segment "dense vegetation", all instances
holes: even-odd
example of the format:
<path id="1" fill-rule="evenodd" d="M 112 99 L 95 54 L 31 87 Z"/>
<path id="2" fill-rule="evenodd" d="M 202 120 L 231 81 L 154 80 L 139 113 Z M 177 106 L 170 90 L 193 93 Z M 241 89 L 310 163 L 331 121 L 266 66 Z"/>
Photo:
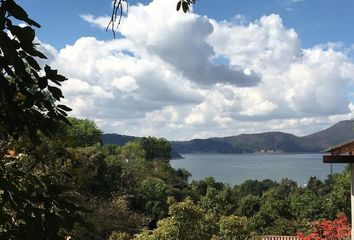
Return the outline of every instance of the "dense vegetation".
<path id="1" fill-rule="evenodd" d="M 249 180 L 234 187 L 215 181 L 212 177 L 188 183 L 189 173 L 183 169 L 174 170 L 169 163 L 171 146 L 165 139 L 151 138 L 142 138 L 129 142 L 122 147 L 112 144 L 100 145 L 101 132 L 92 121 L 68 118 L 72 125 L 60 125 L 61 131 L 52 139 L 41 136 L 42 142 L 34 146 L 27 138 L 23 137 L 16 141 L 9 140 L 5 143 L 12 148 L 5 156 L 15 168 L 34 173 L 36 177 L 52 182 L 49 186 L 53 188 L 45 191 L 49 195 L 42 196 L 42 188 L 24 189 L 28 192 L 52 200 L 50 209 L 53 213 L 53 219 L 48 218 L 46 224 L 55 224 L 58 229 L 58 240 L 68 235 L 75 239 L 207 239 L 242 239 L 268 234 L 294 235 L 298 232 L 306 232 L 311 229 L 311 223 L 316 220 L 325 219 L 334 220 L 341 212 L 350 217 L 350 195 L 349 170 L 330 176 L 323 182 L 313 177 L 309 181 L 306 187 L 300 187 L 293 180 L 285 179 L 278 183 L 271 180 Z M 15 224 L 8 217 L 6 222 L 0 224 L 0 233 L 11 239 L 25 239 L 35 232 L 34 225 Z M 21 216 L 20 211 L 5 207 L 6 214 L 13 217 Z M 56 198 L 56 194 L 67 197 L 65 201 Z M 13 195 L 14 203 L 23 195 Z M 72 219 L 61 215 L 71 212 Z M 63 228 L 64 224 L 72 225 L 67 228 Z M 21 207 L 26 210 L 26 202 Z M 50 236 L 43 239 L 55 239 Z"/>
<path id="2" fill-rule="evenodd" d="M 319 219 L 334 220 L 341 212 L 349 217 L 349 170 L 331 176 L 324 182 L 312 177 L 306 187 L 300 187 L 293 181 L 285 179 L 279 183 L 269 180 L 258 181 L 250 180 L 238 186 L 233 187 L 210 178 L 188 183 L 189 173 L 182 169 L 175 170 L 169 165 L 171 146 L 166 140 L 151 137 L 137 139 L 122 146 L 101 144 L 101 132 L 92 121 L 65 117 L 70 108 L 57 103 L 63 98 L 59 85 L 67 79 L 48 66 L 41 68 L 36 59 L 46 57 L 36 49 L 34 27 L 39 27 L 38 23 L 29 18 L 26 12 L 12 0 L 0 0 L 0 98 L 0 239 L 68 239 L 108 239 L 113 240 L 136 239 L 180 239 L 242 239 L 253 238 L 265 234 L 281 234 L 292 235 L 299 231 L 306 233 L 312 221 Z M 182 7 L 184 11 L 193 1 L 187 0 Z M 26 26 L 15 25 L 20 22 L 25 22 Z"/>

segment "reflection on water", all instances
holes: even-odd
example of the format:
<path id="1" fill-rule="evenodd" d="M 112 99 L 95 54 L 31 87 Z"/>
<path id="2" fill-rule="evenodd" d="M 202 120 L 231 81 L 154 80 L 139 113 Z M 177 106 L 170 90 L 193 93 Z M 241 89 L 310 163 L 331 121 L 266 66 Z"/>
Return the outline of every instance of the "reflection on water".
<path id="1" fill-rule="evenodd" d="M 308 180 L 311 176 L 315 176 L 323 181 L 330 172 L 330 165 L 322 163 L 322 154 L 185 154 L 183 159 L 171 161 L 171 165 L 175 168 L 184 168 L 192 174 L 192 179 L 202 179 L 208 176 L 212 176 L 219 181 L 226 182 L 232 185 L 239 184 L 248 179 L 255 179 L 259 180 L 268 179 L 279 181 L 284 178 L 292 179 L 302 185 L 306 184 Z M 334 172 L 341 172 L 344 168 L 346 164 L 334 164 L 333 168 Z"/>

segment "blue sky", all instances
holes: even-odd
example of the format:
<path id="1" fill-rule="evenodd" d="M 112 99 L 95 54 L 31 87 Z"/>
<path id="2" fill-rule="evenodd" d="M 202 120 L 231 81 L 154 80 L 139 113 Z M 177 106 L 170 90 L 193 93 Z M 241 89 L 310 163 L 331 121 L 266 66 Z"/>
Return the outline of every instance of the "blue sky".
<path id="1" fill-rule="evenodd" d="M 279 14 L 282 18 L 285 26 L 290 28 L 294 28 L 300 36 L 304 47 L 308 47 L 320 43 L 332 41 L 336 42 L 341 41 L 350 44 L 354 42 L 354 34 L 350 31 L 354 18 L 353 14 L 354 8 L 354 2 L 349 0 L 343 0 L 339 1 L 333 0 L 299 0 L 297 1 L 291 0 L 225 0 L 223 1 L 200 1 L 196 9 L 197 12 L 220 20 L 229 19 L 238 14 L 244 15 L 248 20 L 252 21 L 260 16 L 275 13 Z"/>
<path id="2" fill-rule="evenodd" d="M 354 118 L 354 64 L 353 60 L 354 46 L 354 2 L 349 0 L 221 0 L 215 1 L 199 0 L 190 14 L 175 11 L 176 0 L 130 1 L 129 13 L 119 29 L 118 39 L 113 39 L 112 33 L 104 31 L 111 11 L 111 2 L 99 0 L 50 0 L 20 0 L 19 4 L 25 8 L 31 17 L 43 26 L 37 30 L 37 37 L 44 45 L 40 48 L 48 55 L 48 62 L 70 79 L 63 87 L 66 104 L 73 108 L 73 116 L 93 119 L 105 132 L 115 132 L 130 135 L 153 135 L 175 140 L 233 135 L 252 132 L 281 131 L 302 135 L 323 129 L 338 121 Z"/>
<path id="3" fill-rule="evenodd" d="M 354 22 L 354 2 L 350 0 L 343 0 L 339 1 L 333 0 L 220 0 L 216 1 L 204 0 L 199 0 L 194 8 L 195 12 L 201 15 L 206 15 L 217 20 L 230 20 L 239 15 L 243 15 L 247 21 L 253 21 L 263 15 L 268 15 L 272 13 L 277 13 L 282 17 L 285 27 L 294 28 L 300 36 L 303 46 L 307 48 L 320 43 L 333 42 L 342 42 L 350 46 L 354 41 L 354 36 L 352 23 Z M 77 0 L 73 1 L 67 0 L 52 0 L 50 1 L 40 0 L 23 1 L 18 1 L 28 12 L 32 17 L 42 24 L 42 29 L 38 30 L 38 34 L 41 39 L 59 48 L 71 43 L 80 37 L 85 36 L 96 36 L 100 39 L 108 39 L 112 37 L 111 33 L 106 33 L 99 29 L 92 28 L 78 16 L 82 14 L 91 14 L 97 16 L 111 14 L 111 8 L 110 1 L 94 0 Z M 147 0 L 143 1 L 130 0 L 131 5 L 139 3 L 145 4 L 151 2 Z"/>

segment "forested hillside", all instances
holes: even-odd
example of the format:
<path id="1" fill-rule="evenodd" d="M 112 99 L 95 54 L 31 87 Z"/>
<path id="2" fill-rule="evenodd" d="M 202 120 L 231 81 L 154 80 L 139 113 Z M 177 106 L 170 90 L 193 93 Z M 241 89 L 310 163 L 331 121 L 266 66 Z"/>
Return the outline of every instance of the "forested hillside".
<path id="1" fill-rule="evenodd" d="M 322 131 L 311 134 L 306 136 L 300 137 L 290 134 L 279 132 L 270 132 L 255 134 L 243 134 L 235 136 L 220 138 L 201 139 L 181 142 L 172 142 L 173 149 L 180 153 L 207 152 L 230 153 L 241 153 L 246 152 L 250 153 L 255 152 L 287 152 L 291 153 L 312 152 L 321 152 L 330 147 L 354 139 L 353 121 L 342 121 Z"/>
<path id="2" fill-rule="evenodd" d="M 199 153 L 204 152 L 227 153 L 242 153 L 265 152 L 284 152 L 293 153 L 316 152 L 321 152 L 330 147 L 354 139 L 354 134 L 353 130 L 354 126 L 353 121 L 347 120 L 349 121 L 342 121 L 324 130 L 306 136 L 300 137 L 290 134 L 279 132 L 270 132 L 254 134 L 242 134 L 237 136 L 233 136 L 221 138 L 195 139 L 188 141 L 175 141 L 171 142 L 173 151 L 173 156 L 179 156 L 175 153 Z M 122 145 L 136 137 L 114 134 L 103 134 L 103 143 L 113 143 Z"/>

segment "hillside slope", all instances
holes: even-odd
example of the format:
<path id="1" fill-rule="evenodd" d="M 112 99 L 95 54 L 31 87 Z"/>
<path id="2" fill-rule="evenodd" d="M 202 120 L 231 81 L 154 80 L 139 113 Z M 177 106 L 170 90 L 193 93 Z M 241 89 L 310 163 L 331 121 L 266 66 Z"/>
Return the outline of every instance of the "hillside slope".
<path id="1" fill-rule="evenodd" d="M 319 149 L 326 149 L 332 146 L 340 144 L 354 139 L 354 125 L 353 121 L 348 120 L 339 122 L 328 128 L 324 130 L 302 137 L 301 140 L 302 147 L 306 149 L 307 148 L 312 147 L 314 150 Z M 309 152 L 313 149 L 308 149 Z"/>
<path id="2" fill-rule="evenodd" d="M 353 121 L 341 121 L 326 129 L 306 136 L 300 137 L 291 134 L 279 132 L 271 132 L 252 134 L 242 134 L 237 136 L 233 136 L 221 138 L 200 139 L 188 141 L 176 142 L 172 142 L 173 149 L 180 153 L 207 152 L 230 153 L 235 153 L 270 152 L 287 152 L 291 153 L 310 152 L 321 152 L 331 146 L 337 145 L 354 139 Z"/>
<path id="3" fill-rule="evenodd" d="M 188 141 L 175 141 L 171 142 L 173 150 L 172 156 L 178 156 L 177 153 L 242 153 L 265 152 L 286 152 L 290 153 L 313 152 L 320 152 L 331 146 L 337 145 L 354 139 L 354 126 L 353 121 L 349 120 L 345 121 L 341 121 L 326 129 L 306 136 L 300 137 L 291 134 L 280 132 L 271 132 L 252 134 L 243 134 L 236 136 L 225 137 L 221 138 L 195 139 Z M 103 134 L 103 143 L 113 143 L 123 145 L 127 142 L 136 139 L 136 137 L 114 134 Z"/>

